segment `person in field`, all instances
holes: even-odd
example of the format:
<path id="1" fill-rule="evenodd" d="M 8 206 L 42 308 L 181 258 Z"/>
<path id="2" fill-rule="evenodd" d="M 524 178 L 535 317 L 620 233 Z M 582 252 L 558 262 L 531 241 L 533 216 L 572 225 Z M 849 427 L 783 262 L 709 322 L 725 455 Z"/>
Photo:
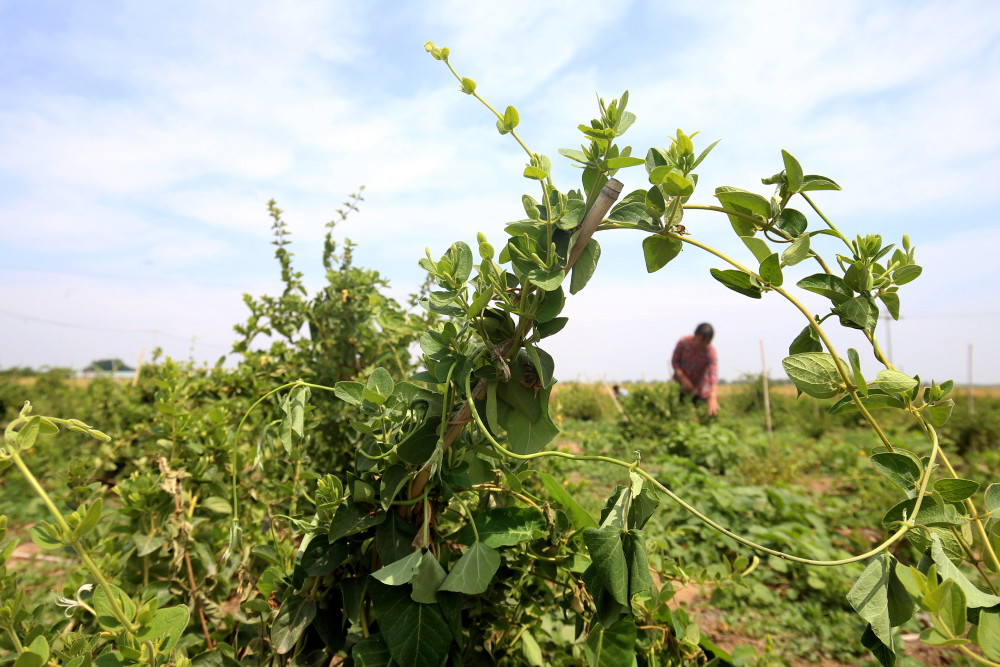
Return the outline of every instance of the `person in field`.
<path id="1" fill-rule="evenodd" d="M 690 400 L 696 405 L 700 403 L 706 403 L 709 415 L 714 416 L 718 414 L 718 399 L 717 392 L 718 380 L 717 353 L 711 342 L 714 336 L 714 329 L 709 323 L 702 323 L 697 326 L 693 335 L 682 337 L 677 343 L 672 356 L 673 379 L 680 384 L 682 401 Z"/>

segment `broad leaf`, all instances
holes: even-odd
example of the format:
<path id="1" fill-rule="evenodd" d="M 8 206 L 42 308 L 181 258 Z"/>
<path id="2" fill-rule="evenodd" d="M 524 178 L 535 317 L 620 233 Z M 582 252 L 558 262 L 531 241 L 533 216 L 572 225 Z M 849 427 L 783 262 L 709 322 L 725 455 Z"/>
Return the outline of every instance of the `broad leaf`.
<path id="1" fill-rule="evenodd" d="M 587 284 L 595 272 L 601 253 L 601 249 L 598 240 L 591 238 L 578 257 L 572 269 L 572 273 L 570 283 L 570 294 L 575 294 L 582 290 Z"/>
<path id="2" fill-rule="evenodd" d="M 800 164 L 793 156 L 783 149 L 781 152 L 784 164 L 788 193 L 793 194 L 799 191 L 803 184 L 803 179 L 804 175 Z"/>
<path id="3" fill-rule="evenodd" d="M 481 594 L 486 590 L 499 568 L 501 559 L 497 551 L 481 542 L 477 542 L 467 549 L 456 563 L 441 585 L 439 590 L 450 591 L 472 595 Z"/>
<path id="4" fill-rule="evenodd" d="M 626 618 L 618 621 L 609 628 L 605 628 L 599 624 L 595 624 L 587 638 L 585 649 L 589 667 L 621 667 L 634 664 L 636 652 L 636 626 L 633 620 Z"/>
<path id="5" fill-rule="evenodd" d="M 945 552 L 940 538 L 936 534 L 932 538 L 931 555 L 934 562 L 937 566 L 939 576 L 946 580 L 950 579 L 961 588 L 966 598 L 966 605 L 970 608 L 986 609 L 1000 605 L 1000 596 L 984 592 L 974 585 L 958 567 L 954 565 Z"/>
<path id="6" fill-rule="evenodd" d="M 648 273 L 656 272 L 677 256 L 682 249 L 683 243 L 676 238 L 657 235 L 650 235 L 643 240 L 642 245 L 646 267 Z"/>
<path id="7" fill-rule="evenodd" d="M 476 514 L 475 522 L 479 537 L 479 542 L 489 547 L 495 548 L 510 546 L 542 537 L 546 534 L 546 524 L 544 516 L 538 511 L 532 508 L 510 507 L 501 507 Z M 475 541 L 475 535 L 470 525 L 466 526 L 456 535 L 455 542 L 471 546 Z"/>
<path id="8" fill-rule="evenodd" d="M 824 273 L 818 273 L 799 280 L 797 284 L 800 288 L 819 294 L 828 298 L 835 304 L 840 304 L 853 297 L 853 291 L 844 283 L 843 279 L 833 275 Z"/>
<path id="9" fill-rule="evenodd" d="M 444 662 L 452 641 L 452 633 L 438 605 L 414 602 L 406 590 L 373 582 L 370 588 L 370 594 L 382 636 L 393 659 L 400 665 L 416 667 L 440 667 Z"/>
<path id="10" fill-rule="evenodd" d="M 592 562 L 588 570 L 593 576 L 598 585 L 609 593 L 617 603 L 628 606 L 629 600 L 629 574 L 623 547 L 621 530 L 613 527 L 602 529 L 588 528 L 583 531 L 583 538 L 591 557 Z"/>
<path id="11" fill-rule="evenodd" d="M 909 498 L 913 498 L 916 493 L 922 473 L 920 465 L 908 456 L 895 452 L 881 452 L 872 455 L 870 460 L 875 467 L 891 481 L 905 491 Z"/>
<path id="12" fill-rule="evenodd" d="M 552 475 L 545 473 L 537 473 L 545 488 L 554 501 L 565 508 L 575 528 L 580 529 L 588 527 L 597 527 L 597 523 L 591 515 L 578 504 L 572 496 Z"/>
<path id="13" fill-rule="evenodd" d="M 730 289 L 746 296 L 753 298 L 761 298 L 763 293 L 761 288 L 752 281 L 751 277 L 741 271 L 735 270 L 719 270 L 714 268 L 709 271 L 714 278 Z"/>
<path id="14" fill-rule="evenodd" d="M 317 607 L 315 601 L 304 598 L 296 594 L 292 594 L 285 597 L 270 629 L 271 642 L 276 654 L 283 655 L 292 650 L 297 642 L 316 615 Z"/>
<path id="15" fill-rule="evenodd" d="M 158 651 L 163 654 L 168 655 L 173 651 L 180 637 L 186 628 L 190 617 L 190 611 L 186 605 L 177 605 L 156 610 L 150 622 L 145 623 L 135 637 L 140 642 L 151 641 L 158 645 Z"/>
<path id="16" fill-rule="evenodd" d="M 795 354 L 785 358 L 782 362 L 784 370 L 797 389 L 806 394 L 815 398 L 831 398 L 844 391 L 843 380 L 831 355 L 824 353 L 813 352 Z"/>
<path id="17" fill-rule="evenodd" d="M 890 370 L 883 370 L 878 373 L 877 380 L 881 389 L 887 393 L 908 395 L 919 383 L 916 379 L 898 371 Z"/>

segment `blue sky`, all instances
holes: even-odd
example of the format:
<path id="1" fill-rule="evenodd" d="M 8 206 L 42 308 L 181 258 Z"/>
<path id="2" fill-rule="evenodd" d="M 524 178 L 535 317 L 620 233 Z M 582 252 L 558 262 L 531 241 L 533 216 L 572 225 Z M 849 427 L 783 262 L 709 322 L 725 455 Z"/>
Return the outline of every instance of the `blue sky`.
<path id="1" fill-rule="evenodd" d="M 707 143 L 723 140 L 702 167 L 698 203 L 711 203 L 714 186 L 731 185 L 770 195 L 759 179 L 781 169 L 780 149 L 793 153 L 809 172 L 831 176 L 845 188 L 815 197 L 846 234 L 879 233 L 893 243 L 908 232 L 926 272 L 901 292 L 903 319 L 879 333 L 897 365 L 907 372 L 965 382 L 970 344 L 976 382 L 1000 383 L 997 215 L 994 206 L 1000 162 L 1000 6 L 995 3 L 598 2 L 244 3 L 0 2 L 0 366 L 83 365 L 113 355 L 130 362 L 157 345 L 174 357 L 213 361 L 228 351 L 234 326 L 247 315 L 240 296 L 279 290 L 265 202 L 277 199 L 292 230 L 296 265 L 318 286 L 323 226 L 352 190 L 367 186 L 362 211 L 339 229 L 358 243 L 357 261 L 386 275 L 401 299 L 422 280 L 417 261 L 428 245 L 436 255 L 481 231 L 499 243 L 504 223 L 521 217 L 520 194 L 534 190 L 521 176 L 524 154 L 422 49 L 427 39 L 452 49 L 452 63 L 496 106 L 515 105 L 521 114 L 520 134 L 533 150 L 555 158 L 557 187 L 575 187 L 578 176 L 556 153 L 581 142 L 575 126 L 595 115 L 595 93 L 611 99 L 627 88 L 638 120 L 624 141 L 641 154 L 681 127 Z M 665 379 L 672 344 L 702 320 L 714 322 L 724 378 L 759 371 L 762 339 L 773 375 L 802 321 L 776 294 L 754 302 L 727 291 L 709 277 L 710 259 L 687 251 L 660 273 L 645 274 L 638 236 L 616 231 L 600 237 L 604 252 L 595 280 L 569 303 L 570 325 L 550 345 L 560 379 Z M 735 254 L 746 253 L 720 215 L 691 213 L 684 222 L 696 237 Z M 618 174 L 629 192 L 647 183 L 639 167 Z M 850 331 L 834 338 L 841 350 L 861 343 Z"/>

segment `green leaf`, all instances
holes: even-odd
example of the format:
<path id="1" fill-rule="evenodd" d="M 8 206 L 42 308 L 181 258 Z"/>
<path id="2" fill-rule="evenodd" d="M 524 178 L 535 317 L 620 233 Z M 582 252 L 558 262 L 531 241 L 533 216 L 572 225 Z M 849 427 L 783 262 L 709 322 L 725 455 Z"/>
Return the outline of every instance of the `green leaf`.
<path id="1" fill-rule="evenodd" d="M 652 273 L 659 270 L 677 256 L 683 248 L 683 243 L 676 238 L 657 235 L 651 235 L 643 239 L 642 245 L 647 272 Z"/>
<path id="2" fill-rule="evenodd" d="M 947 502 L 960 502 L 972 497 L 980 489 L 980 484 L 974 481 L 965 479 L 940 479 L 935 482 L 933 488 Z"/>
<path id="3" fill-rule="evenodd" d="M 868 387 L 863 375 L 860 363 L 860 358 L 857 350 L 853 348 L 848 348 L 848 357 L 850 364 L 854 382 L 857 390 L 862 396 L 868 396 Z"/>
<path id="4" fill-rule="evenodd" d="M 534 345 L 530 344 L 526 344 L 526 348 L 539 381 L 544 388 L 550 388 L 554 382 L 553 371 L 554 373 L 554 360 L 548 353 Z"/>
<path id="5" fill-rule="evenodd" d="M 595 272 L 601 253 L 601 249 L 597 240 L 592 238 L 588 242 L 577 259 L 572 269 L 572 274 L 570 284 L 570 294 L 575 294 L 582 290 L 587 284 Z"/>
<path id="6" fill-rule="evenodd" d="M 530 631 L 524 630 L 521 634 L 521 646 L 522 654 L 527 664 L 531 667 L 544 667 L 545 663 L 543 654 L 540 647 Z"/>
<path id="7" fill-rule="evenodd" d="M 913 498 L 916 494 L 922 472 L 921 466 L 909 456 L 896 452 L 882 452 L 871 455 L 871 462 L 877 469 L 891 481 L 907 493 L 908 498 Z"/>
<path id="8" fill-rule="evenodd" d="M 783 282 L 783 275 L 781 270 L 779 254 L 773 253 L 760 263 L 760 276 L 763 281 L 775 287 L 780 287 Z"/>
<path id="9" fill-rule="evenodd" d="M 811 255 L 810 244 L 810 237 L 807 235 L 799 237 L 784 250 L 781 257 L 782 265 L 787 266 L 793 266 L 805 260 Z"/>
<path id="10" fill-rule="evenodd" d="M 617 169 L 641 165 L 646 161 L 642 158 L 636 157 L 618 157 L 616 158 L 610 158 L 606 160 L 606 169 Z"/>
<path id="11" fill-rule="evenodd" d="M 898 285 L 902 285 L 910 282 L 916 279 L 922 272 L 922 267 L 913 264 L 901 267 L 893 271 L 892 278 L 893 282 Z"/>
<path id="12" fill-rule="evenodd" d="M 508 439 L 508 448 L 515 453 L 522 455 L 535 453 L 550 442 L 560 431 L 551 420 L 547 414 L 539 414 L 533 422 L 530 417 L 519 410 L 502 403 L 499 412 L 499 420 L 503 428 L 507 431 Z"/>
<path id="13" fill-rule="evenodd" d="M 793 355 L 806 352 L 821 352 L 823 348 L 821 341 L 815 330 L 811 325 L 807 325 L 792 342 L 789 347 L 789 354 Z"/>
<path id="14" fill-rule="evenodd" d="M 384 566 L 370 575 L 384 584 L 391 586 L 398 586 L 410 583 L 419 570 L 420 563 L 423 555 L 421 550 L 411 552 L 408 556 Z"/>
<path id="15" fill-rule="evenodd" d="M 97 622 L 106 630 L 117 632 L 122 630 L 122 624 L 113 616 L 112 607 L 103 586 L 98 586 L 95 590 L 92 600 L 92 605 L 97 615 Z M 109 588 L 117 601 L 120 608 L 130 622 L 134 619 L 136 611 L 135 603 L 123 590 L 109 583 Z"/>
<path id="16" fill-rule="evenodd" d="M 591 563 L 588 570 L 602 589 L 608 592 L 617 603 L 627 606 L 629 602 L 629 573 L 622 542 L 622 530 L 612 526 L 604 529 L 588 528 L 583 531 L 583 538 L 591 557 Z M 590 593 L 596 597 L 596 590 Z"/>
<path id="17" fill-rule="evenodd" d="M 382 636 L 396 664 L 417 667 L 440 667 L 445 661 L 452 639 L 452 634 L 438 604 L 419 604 L 412 600 L 406 590 L 373 582 L 369 590 Z"/>
<path id="18" fill-rule="evenodd" d="M 441 585 L 440 590 L 449 591 L 471 595 L 477 595 L 485 592 L 500 566 L 500 555 L 496 550 L 480 542 L 476 542 L 463 553 Z"/>
<path id="19" fill-rule="evenodd" d="M 369 377 L 365 388 L 380 399 L 382 399 L 374 402 L 381 404 L 391 396 L 394 388 L 394 384 L 390 374 L 386 369 L 379 367 L 373 371 Z M 364 398 L 369 398 L 366 394 Z"/>
<path id="20" fill-rule="evenodd" d="M 622 533 L 622 543 L 629 574 L 629 599 L 637 595 L 647 593 L 651 590 L 653 585 L 646 547 L 645 534 L 640 530 L 632 530 L 626 533 Z"/>
<path id="21" fill-rule="evenodd" d="M 808 221 L 805 215 L 796 209 L 786 208 L 779 215 L 776 221 L 776 226 L 793 238 L 798 238 L 804 233 L 808 225 Z"/>
<path id="22" fill-rule="evenodd" d="M 763 239 L 752 236 L 741 236 L 740 238 L 748 248 L 754 256 L 758 263 L 762 262 L 772 254 L 773 252 L 767 242 Z"/>
<path id="23" fill-rule="evenodd" d="M 1000 609 L 981 609 L 979 615 L 979 621 L 977 629 L 977 637 L 978 643 L 987 658 L 994 661 L 1000 661 Z"/>
<path id="24" fill-rule="evenodd" d="M 74 536 L 79 537 L 85 535 L 98 524 L 101 518 L 103 506 L 103 502 L 101 498 L 97 498 L 87 509 L 80 524 L 74 531 Z"/>
<path id="25" fill-rule="evenodd" d="M 41 418 L 36 416 L 28 419 L 27 423 L 17 432 L 15 444 L 19 451 L 25 451 L 29 449 L 34 445 L 41 428 Z"/>
<path id="26" fill-rule="evenodd" d="M 65 544 L 58 534 L 59 529 L 55 526 L 44 522 L 33 526 L 30 530 L 30 535 L 33 543 L 39 547 L 46 550 L 52 550 L 64 548 Z"/>
<path id="27" fill-rule="evenodd" d="M 881 389 L 887 393 L 892 394 L 901 394 L 906 395 L 914 389 L 919 383 L 916 379 L 898 371 L 890 370 L 883 370 L 878 373 L 877 380 Z"/>
<path id="28" fill-rule="evenodd" d="M 853 297 L 853 292 L 840 277 L 824 273 L 818 273 L 799 280 L 797 284 L 800 288 L 819 294 L 828 298 L 835 304 L 841 304 Z"/>
<path id="29" fill-rule="evenodd" d="M 783 149 L 781 152 L 784 164 L 788 191 L 791 194 L 798 192 L 803 184 L 803 179 L 804 175 L 800 164 L 793 156 Z"/>
<path id="30" fill-rule="evenodd" d="M 662 188 L 664 193 L 670 196 L 683 197 L 689 196 L 694 193 L 695 185 L 693 181 L 678 170 L 672 169 L 662 175 L 662 180 L 658 182 Z M 651 180 L 656 170 L 650 176 Z"/>
<path id="31" fill-rule="evenodd" d="M 429 551 L 423 550 L 416 572 L 411 582 L 412 586 L 411 598 L 416 602 L 427 604 L 432 604 L 437 601 L 436 594 L 442 583 L 446 579 L 447 574 L 434 555 Z"/>
<path id="32" fill-rule="evenodd" d="M 995 514 L 1000 512 L 1000 483 L 992 483 L 984 490 L 984 502 L 987 513 Z"/>
<path id="33" fill-rule="evenodd" d="M 730 289 L 746 296 L 753 298 L 761 298 L 763 291 L 759 286 L 755 285 L 749 276 L 741 271 L 735 270 L 719 270 L 714 268 L 709 271 L 714 278 Z"/>
<path id="34" fill-rule="evenodd" d="M 393 667 L 392 657 L 380 632 L 364 638 L 355 644 L 350 653 L 356 667 Z"/>
<path id="35" fill-rule="evenodd" d="M 847 595 L 847 600 L 861 617 L 870 624 L 871 630 L 883 645 L 892 648 L 892 635 L 889 615 L 888 588 L 889 581 L 894 562 L 891 556 L 882 553 L 872 560 Z"/>
<path id="36" fill-rule="evenodd" d="M 899 396 L 886 394 L 879 389 L 870 390 L 867 396 L 861 394 L 861 403 L 869 410 L 885 408 L 892 408 L 901 409 L 905 406 Z M 858 407 L 851 396 L 847 394 L 828 409 L 829 414 L 847 413 L 860 411 Z"/>
<path id="37" fill-rule="evenodd" d="M 892 646 L 883 644 L 874 632 L 871 625 L 868 625 L 862 636 L 862 645 L 866 647 L 879 662 L 882 667 L 895 667 L 896 663 L 896 655 Z"/>
<path id="38" fill-rule="evenodd" d="M 285 597 L 270 629 L 270 634 L 274 652 L 279 655 L 284 655 L 293 649 L 296 643 L 316 616 L 317 608 L 315 601 L 304 598 L 297 594 L 291 594 Z"/>
<path id="39" fill-rule="evenodd" d="M 770 202 L 760 195 L 736 188 L 723 186 L 716 189 L 715 195 L 725 208 L 747 212 L 760 216 L 764 219 L 769 219 L 771 210 Z M 749 236 L 753 234 L 743 234 Z"/>
<path id="40" fill-rule="evenodd" d="M 946 581 L 936 591 L 940 596 L 938 601 L 939 605 L 936 614 L 946 632 L 953 638 L 958 638 L 965 634 L 967 621 L 966 617 L 967 613 L 965 596 L 961 588 L 952 581 Z"/>
<path id="41" fill-rule="evenodd" d="M 226 515 L 232 513 L 232 509 L 228 500 L 219 496 L 211 496 L 201 501 L 200 505 L 212 513 Z"/>
<path id="42" fill-rule="evenodd" d="M 136 639 L 141 642 L 151 641 L 158 646 L 158 652 L 168 656 L 174 649 L 187 626 L 190 618 L 190 611 L 186 605 L 177 605 L 156 610 L 150 621 L 144 624 L 136 635 Z"/>
<path id="43" fill-rule="evenodd" d="M 346 402 L 353 405 L 360 405 L 363 401 L 363 391 L 365 387 L 360 382 L 350 381 L 339 381 L 334 386 L 334 392 L 337 397 Z"/>
<path id="44" fill-rule="evenodd" d="M 581 225 L 585 217 L 586 209 L 585 203 L 579 200 L 573 199 L 568 200 L 566 210 L 556 223 L 558 228 L 565 230 L 571 230 Z"/>
<path id="45" fill-rule="evenodd" d="M 618 621 L 606 630 L 601 624 L 595 624 L 587 638 L 584 648 L 589 667 L 624 667 L 635 663 L 636 648 L 635 644 L 637 635 L 635 623 L 632 619 L 625 618 Z"/>
<path id="46" fill-rule="evenodd" d="M 475 522 L 479 537 L 479 542 L 489 547 L 495 548 L 510 546 L 542 537 L 546 534 L 546 525 L 544 516 L 534 508 L 500 507 L 476 515 Z M 455 539 L 457 543 L 469 545 L 475 543 L 475 534 L 470 526 L 465 526 L 458 534 Z"/>
<path id="47" fill-rule="evenodd" d="M 877 307 L 871 297 L 866 295 L 860 295 L 849 299 L 834 307 L 832 311 L 839 316 L 842 324 L 847 327 L 865 330 L 870 332 L 874 330 L 878 322 L 879 312 Z"/>
<path id="48" fill-rule="evenodd" d="M 966 599 L 966 606 L 971 609 L 987 609 L 1000 604 L 1000 596 L 990 594 L 982 591 L 973 584 L 958 567 L 954 565 L 945 552 L 940 538 L 935 533 L 932 537 L 931 556 L 938 569 L 938 574 L 942 579 L 954 581 L 962 590 Z"/>
<path id="49" fill-rule="evenodd" d="M 565 272 L 562 268 L 544 269 L 539 268 L 530 271 L 527 275 L 528 281 L 546 291 L 553 291 L 559 288 L 565 277 Z"/>
<path id="50" fill-rule="evenodd" d="M 514 130 L 519 124 L 519 114 L 514 106 L 508 106 L 504 112 L 503 121 L 503 125 L 508 132 Z"/>
<path id="51" fill-rule="evenodd" d="M 955 404 L 954 400 L 950 399 L 928 407 L 927 410 L 931 422 L 936 426 L 942 426 L 949 420 L 954 408 Z"/>
<path id="52" fill-rule="evenodd" d="M 805 175 L 803 178 L 803 183 L 798 191 L 801 192 L 821 190 L 841 190 L 841 187 L 831 179 L 822 176 L 814 175 Z"/>
<path id="53" fill-rule="evenodd" d="M 50 652 L 48 642 L 44 636 L 39 635 L 26 647 L 24 652 L 17 656 L 17 660 L 13 663 L 14 667 L 41 667 L 48 662 Z"/>
<path id="54" fill-rule="evenodd" d="M 523 177 L 543 181 L 549 174 L 536 166 L 529 165 L 524 168 Z"/>
<path id="55" fill-rule="evenodd" d="M 782 362 L 783 367 L 789 378 L 797 388 L 804 393 L 815 398 L 831 398 L 844 391 L 843 381 L 832 356 L 826 353 L 810 352 L 796 354 L 786 357 Z"/>
<path id="56" fill-rule="evenodd" d="M 536 473 L 553 500 L 565 508 L 575 528 L 579 530 L 588 527 L 597 527 L 597 523 L 592 516 L 575 501 L 572 496 L 552 475 L 545 473 Z"/>

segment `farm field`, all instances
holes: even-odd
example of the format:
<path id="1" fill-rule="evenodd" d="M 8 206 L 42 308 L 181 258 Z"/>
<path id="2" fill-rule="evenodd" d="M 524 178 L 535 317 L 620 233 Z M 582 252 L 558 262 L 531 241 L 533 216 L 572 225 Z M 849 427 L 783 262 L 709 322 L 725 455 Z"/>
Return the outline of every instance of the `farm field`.
<path id="1" fill-rule="evenodd" d="M 679 495 L 728 528 L 773 548 L 818 559 L 834 559 L 865 551 L 883 540 L 887 532 L 875 530 L 877 509 L 888 505 L 899 491 L 873 469 L 867 455 L 878 442 L 853 419 L 818 412 L 812 401 L 792 399 L 778 386 L 771 394 L 775 438 L 770 442 L 763 428 L 760 389 L 752 384 L 726 386 L 718 420 L 677 403 L 675 389 L 667 384 L 627 385 L 617 407 L 605 386 L 565 383 L 553 395 L 552 411 L 560 432 L 549 448 L 570 453 L 629 458 L 638 452 L 644 467 Z M 46 487 L 68 507 L 82 495 L 100 494 L 110 517 L 94 536 L 104 561 L 140 590 L 198 594 L 204 624 L 194 617 L 183 639 L 191 645 L 232 641 L 255 608 L 229 576 L 242 581 L 250 573 L 212 571 L 228 537 L 223 527 L 231 513 L 224 482 L 204 466 L 214 427 L 230 431 L 239 417 L 217 376 L 213 393 L 197 371 L 169 361 L 150 368 L 137 387 L 98 378 L 84 384 L 54 372 L 31 379 L 8 377 L 0 387 L 7 422 L 14 418 L 21 397 L 29 396 L 44 415 L 76 414 L 115 437 L 98 448 L 85 440 L 57 439 L 37 447 L 31 459 Z M 812 568 L 765 556 L 757 561 L 752 550 L 728 540 L 664 497 L 644 528 L 653 580 L 673 612 L 671 620 L 697 645 L 701 639 L 726 651 L 736 665 L 875 664 L 855 639 L 862 628 L 845 595 L 864 567 Z M 46 519 L 46 510 L 11 469 L 0 476 L 0 506 L 9 518 L 8 535 L 23 539 L 8 563 L 35 605 L 38 622 L 68 629 L 55 596 L 70 598 L 88 576 L 71 553 L 46 551 L 33 544 L 28 529 Z M 278 574 L 283 559 L 294 559 L 295 531 L 281 525 L 280 514 L 296 515 L 283 492 L 307 505 L 309 493 L 296 494 L 291 485 L 320 477 L 330 470 L 307 457 L 290 465 L 278 458 L 249 480 L 272 523 L 269 534 L 246 532 L 244 548 L 259 558 L 256 584 Z M 977 398 L 975 419 L 966 419 L 960 401 L 949 427 L 942 429 L 942 443 L 966 451 L 955 463 L 965 479 L 985 479 L 1000 465 L 996 442 L 1000 429 L 1000 402 L 985 393 Z M 600 463 L 553 459 L 538 463 L 536 470 L 557 480 L 585 511 L 596 517 L 616 486 L 627 482 L 620 469 Z M 898 631 L 902 666 L 974 664 L 917 640 L 925 623 L 918 615 Z M 163 493 L 173 479 L 195 485 L 179 496 L 195 507 L 192 524 L 159 532 L 152 519 L 173 521 L 175 502 Z M 192 577 L 200 579 L 184 593 L 187 568 L 154 561 L 178 547 L 187 538 Z M 200 419 L 177 430 L 178 413 L 163 407 L 177 388 Z M 920 452 L 921 437 L 902 419 L 888 425 L 896 442 Z M 141 509 L 142 485 L 155 481 L 161 501 Z M 124 537 L 139 556 L 129 566 L 114 555 Z M 903 561 L 920 558 L 907 546 L 895 554 Z M 174 449 L 182 432 L 187 453 Z M 700 664 L 693 649 L 690 664 Z"/>

